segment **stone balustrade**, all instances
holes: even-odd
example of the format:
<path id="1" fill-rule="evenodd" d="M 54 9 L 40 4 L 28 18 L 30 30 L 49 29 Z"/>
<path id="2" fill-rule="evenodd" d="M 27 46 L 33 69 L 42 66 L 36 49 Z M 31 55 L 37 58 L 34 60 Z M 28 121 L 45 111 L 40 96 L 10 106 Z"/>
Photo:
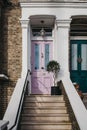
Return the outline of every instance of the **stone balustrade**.
<path id="1" fill-rule="evenodd" d="M 9 123 L 9 121 L 0 120 L 0 130 L 7 130 L 7 126 Z"/>

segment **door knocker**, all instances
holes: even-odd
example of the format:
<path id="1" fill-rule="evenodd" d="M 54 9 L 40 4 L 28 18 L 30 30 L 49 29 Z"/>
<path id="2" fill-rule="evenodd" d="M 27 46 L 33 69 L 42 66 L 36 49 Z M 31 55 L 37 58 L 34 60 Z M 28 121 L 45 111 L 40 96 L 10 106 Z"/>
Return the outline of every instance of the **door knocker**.
<path id="1" fill-rule="evenodd" d="M 82 58 L 80 56 L 77 58 L 77 62 L 80 63 L 82 62 Z"/>

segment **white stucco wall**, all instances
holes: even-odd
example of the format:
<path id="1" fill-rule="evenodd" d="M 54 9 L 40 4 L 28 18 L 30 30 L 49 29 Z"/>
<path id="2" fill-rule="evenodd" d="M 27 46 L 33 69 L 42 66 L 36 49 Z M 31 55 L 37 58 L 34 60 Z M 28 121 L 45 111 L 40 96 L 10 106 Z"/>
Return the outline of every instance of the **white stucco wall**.
<path id="1" fill-rule="evenodd" d="M 71 16 L 76 15 L 87 15 L 86 10 L 87 12 L 87 2 L 83 3 L 85 2 L 81 3 L 83 2 L 79 3 L 78 2 L 76 3 L 71 2 L 69 3 L 52 3 L 54 2 L 50 3 L 37 3 L 33 2 L 35 3 L 23 3 L 21 4 L 22 8 L 22 18 L 27 19 L 25 18 L 29 18 L 29 16 L 34 15 L 39 15 L 37 14 L 42 15 L 46 15 L 44 14 L 50 15 L 54 15 L 58 18 L 56 19 L 69 19 Z"/>
<path id="2" fill-rule="evenodd" d="M 70 23 L 72 19 L 71 18 L 72 16 L 83 15 L 87 15 L 87 2 L 63 2 L 65 3 L 58 2 L 60 3 L 52 2 L 42 2 L 44 3 L 36 2 L 21 2 L 22 12 L 22 18 L 21 16 L 22 25 L 24 24 L 23 22 L 25 22 L 26 25 L 27 24 L 26 21 L 28 21 L 30 17 L 30 16 L 37 15 L 54 15 L 56 17 L 55 26 L 55 34 L 54 39 L 55 37 L 54 43 L 55 41 L 55 46 L 53 47 L 53 51 L 54 59 L 58 60 L 59 64 L 60 62 L 61 69 L 60 73 L 60 77 L 65 75 L 66 73 L 69 77 L 69 37 Z M 22 26 L 22 30 L 23 32 L 22 36 L 23 40 L 22 43 L 23 47 L 22 70 L 22 77 L 25 72 L 30 67 L 28 66 L 27 68 L 28 61 L 31 56 L 28 55 L 28 53 L 27 46 L 31 47 L 30 46 L 31 43 L 27 41 L 29 37 L 25 36 L 27 33 L 27 27 L 25 32 L 23 26 Z M 30 45 L 27 45 L 28 43 Z M 27 50 L 27 53 L 26 51 Z"/>

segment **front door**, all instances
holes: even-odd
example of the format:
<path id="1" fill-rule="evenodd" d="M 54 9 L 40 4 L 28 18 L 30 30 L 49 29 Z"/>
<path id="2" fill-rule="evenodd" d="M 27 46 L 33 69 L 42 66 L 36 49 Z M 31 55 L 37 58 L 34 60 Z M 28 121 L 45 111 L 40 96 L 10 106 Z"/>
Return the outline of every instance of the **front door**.
<path id="1" fill-rule="evenodd" d="M 51 90 L 51 85 L 53 84 L 52 75 L 50 74 L 46 71 L 46 67 L 50 59 L 51 61 L 52 57 L 52 41 L 32 41 L 32 45 L 31 60 L 32 63 L 31 64 L 32 69 L 31 82 L 31 93 L 34 94 L 50 94 Z"/>
<path id="2" fill-rule="evenodd" d="M 82 91 L 83 92 L 87 92 L 87 40 L 71 40 L 71 78 L 72 82 L 75 82 L 79 84 L 81 92 Z"/>

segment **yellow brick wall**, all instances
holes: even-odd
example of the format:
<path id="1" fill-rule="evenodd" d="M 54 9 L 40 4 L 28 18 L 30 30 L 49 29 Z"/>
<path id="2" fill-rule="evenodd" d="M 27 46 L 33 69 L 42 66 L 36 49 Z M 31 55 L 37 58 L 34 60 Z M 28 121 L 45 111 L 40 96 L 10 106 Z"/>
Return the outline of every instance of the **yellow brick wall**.
<path id="1" fill-rule="evenodd" d="M 16 0 L 11 0 L 12 4 L 12 6 L 7 7 L 3 7 L 2 22 L 1 27 L 0 27 L 2 30 L 0 37 L 1 41 L 0 39 L 0 73 L 3 73 L 7 75 L 9 79 L 10 80 L 6 81 L 0 82 L 0 113 L 2 114 L 1 119 L 5 111 L 11 96 L 15 86 L 18 79 L 21 75 L 22 61 L 22 40 L 21 25 L 19 20 L 21 16 L 21 9 L 18 2 L 20 1 Z"/>

